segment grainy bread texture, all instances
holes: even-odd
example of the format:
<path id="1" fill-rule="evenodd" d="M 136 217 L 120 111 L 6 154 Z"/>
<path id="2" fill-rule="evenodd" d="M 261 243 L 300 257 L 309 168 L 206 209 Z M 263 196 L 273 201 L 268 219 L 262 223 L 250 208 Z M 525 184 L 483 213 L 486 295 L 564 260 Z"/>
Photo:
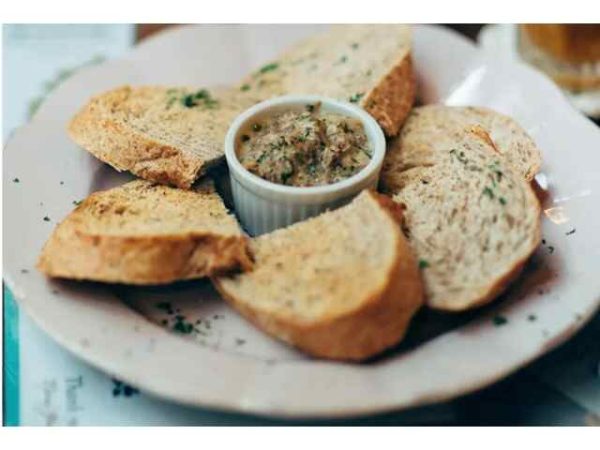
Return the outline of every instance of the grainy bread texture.
<path id="1" fill-rule="evenodd" d="M 386 173 L 398 172 L 427 160 L 430 153 L 440 149 L 444 152 L 452 142 L 455 132 L 474 126 L 480 126 L 489 134 L 497 149 L 505 158 L 526 180 L 531 181 L 541 166 L 541 155 L 534 142 L 520 125 L 511 118 L 487 108 L 479 107 L 456 107 L 441 105 L 430 105 L 413 109 L 402 129 L 401 135 L 390 143 L 384 166 L 384 182 Z"/>
<path id="2" fill-rule="evenodd" d="M 413 74 L 411 56 L 411 31 L 409 25 L 341 25 L 332 27 L 330 31 L 316 35 L 301 42 L 270 63 L 262 67 L 243 81 L 240 86 L 250 92 L 255 91 L 264 98 L 286 94 L 318 94 L 358 104 L 370 113 L 379 123 L 388 136 L 396 135 L 413 105 L 415 94 L 415 82 Z"/>
<path id="3" fill-rule="evenodd" d="M 385 175 L 384 189 L 397 202 L 405 205 L 405 229 L 419 262 L 424 279 L 427 304 L 437 310 L 460 311 L 484 304 L 494 299 L 519 272 L 540 241 L 540 209 L 538 201 L 529 183 L 523 177 L 522 171 L 515 168 L 495 146 L 486 131 L 479 126 L 453 133 L 440 141 L 432 140 L 431 144 L 436 146 L 434 151 L 424 150 L 418 161 L 414 160 L 409 164 L 400 164 L 401 170 L 388 171 Z"/>
<path id="4" fill-rule="evenodd" d="M 347 25 L 333 27 L 331 31 L 314 36 L 299 44 L 275 61 L 265 65 L 235 87 L 216 89 L 192 89 L 157 87 L 122 87 L 92 98 L 72 120 L 69 126 L 69 134 L 75 142 L 101 160 L 120 170 L 127 170 L 144 179 L 187 188 L 210 166 L 222 159 L 224 136 L 233 118 L 251 105 L 274 96 L 292 93 L 320 94 L 354 102 L 362 106 L 376 118 L 388 135 L 396 134 L 413 104 L 415 87 L 410 55 L 410 28 L 403 25 Z"/>
<path id="5" fill-rule="evenodd" d="M 229 214 L 210 183 L 206 183 L 193 190 L 182 190 L 140 180 L 109 190 L 95 193 L 86 199 L 62 222 L 58 225 L 44 247 L 37 268 L 49 276 L 74 279 L 133 284 L 160 284 L 212 275 L 226 270 L 251 267 L 246 239 L 233 216 Z"/>
<path id="6" fill-rule="evenodd" d="M 133 88 L 125 86 L 92 98 L 71 121 L 68 130 L 70 135 L 75 142 L 98 158 L 120 171 L 127 170 L 144 179 L 188 189 L 204 171 L 222 158 L 224 138 L 229 124 L 238 113 L 260 100 L 236 89 L 204 89 L 194 90 L 186 88 L 147 87 Z"/>
<path id="7" fill-rule="evenodd" d="M 405 333 L 411 318 L 422 304 L 422 283 L 412 251 L 399 226 L 401 209 L 386 197 L 366 190 L 347 206 L 311 219 L 254 239 L 251 246 L 255 259 L 254 269 L 249 273 L 213 278 L 218 290 L 240 313 L 266 332 L 314 356 L 345 360 L 360 360 L 370 357 L 399 342 Z"/>

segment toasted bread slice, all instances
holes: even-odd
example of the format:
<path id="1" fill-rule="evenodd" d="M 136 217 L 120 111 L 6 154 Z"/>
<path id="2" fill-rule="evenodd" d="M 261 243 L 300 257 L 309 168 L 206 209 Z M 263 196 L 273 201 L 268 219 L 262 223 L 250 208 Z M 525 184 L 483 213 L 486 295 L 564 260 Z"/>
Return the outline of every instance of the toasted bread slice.
<path id="1" fill-rule="evenodd" d="M 44 247 L 38 262 L 38 268 L 48 276 L 73 279 L 135 284 L 160 284 L 212 275 L 227 270 L 252 266 L 247 251 L 247 241 L 234 217 L 229 214 L 209 182 L 193 190 L 182 190 L 140 180 L 109 190 L 95 193 L 86 199 L 57 227 Z"/>
<path id="2" fill-rule="evenodd" d="M 224 138 L 229 124 L 237 114 L 258 101 L 250 94 L 227 88 L 194 90 L 187 88 L 145 87 L 135 88 L 124 86 L 95 97 L 70 121 L 68 132 L 75 142 L 98 158 L 120 171 L 126 170 L 145 179 L 188 189 L 202 173 L 222 159 Z"/>
<path id="3" fill-rule="evenodd" d="M 269 63 L 235 87 L 216 89 L 192 89 L 157 87 L 122 87 L 92 98 L 72 120 L 69 126 L 69 134 L 75 142 L 101 160 L 120 170 L 127 170 L 144 179 L 187 188 L 209 167 L 222 159 L 225 134 L 234 117 L 253 104 L 275 96 L 292 93 L 320 94 L 354 102 L 361 105 L 376 118 L 389 135 L 395 135 L 413 104 L 415 89 L 410 54 L 410 28 L 400 25 L 349 25 L 335 27 L 330 31 L 304 41 L 285 54 L 276 62 Z"/>
<path id="4" fill-rule="evenodd" d="M 270 63 L 263 66 L 244 80 L 240 86 L 250 92 L 258 92 L 258 95 L 265 98 L 285 94 L 318 94 L 358 104 L 370 113 L 379 123 L 388 136 L 396 135 L 414 103 L 415 87 L 411 58 L 411 31 L 408 25 L 381 25 L 343 25 L 333 26 L 330 31 L 316 35 L 301 42 Z"/>
<path id="5" fill-rule="evenodd" d="M 254 269 L 250 272 L 213 279 L 218 290 L 234 308 L 256 325 L 268 333 L 314 356 L 346 360 L 360 360 L 370 357 L 399 342 L 405 333 L 411 318 L 422 304 L 422 284 L 416 261 L 399 225 L 401 212 L 399 207 L 382 195 L 366 190 L 347 206 L 311 219 L 254 239 L 251 246 L 255 259 Z"/>
<path id="6" fill-rule="evenodd" d="M 487 132 L 480 127 L 473 128 L 449 134 L 442 141 L 432 141 L 435 151 L 425 149 L 421 160 L 408 165 L 400 163 L 401 170 L 386 173 L 386 189 L 395 201 L 405 205 L 405 229 L 419 262 L 423 274 L 426 294 L 426 303 L 432 308 L 450 311 L 461 311 L 484 304 L 494 299 L 519 272 L 540 241 L 540 205 L 530 185 L 524 178 L 522 171 L 516 169 L 494 145 Z"/>
<path id="7" fill-rule="evenodd" d="M 511 118 L 487 108 L 479 107 L 455 107 L 443 105 L 429 105 L 413 109 L 406 122 L 399 137 L 390 143 L 384 164 L 382 184 L 389 189 L 389 181 L 385 174 L 398 172 L 427 161 L 436 150 L 446 151 L 456 132 L 474 126 L 480 126 L 489 134 L 497 149 L 505 158 L 526 180 L 531 181 L 541 167 L 541 154 L 534 142 L 522 127 Z"/>

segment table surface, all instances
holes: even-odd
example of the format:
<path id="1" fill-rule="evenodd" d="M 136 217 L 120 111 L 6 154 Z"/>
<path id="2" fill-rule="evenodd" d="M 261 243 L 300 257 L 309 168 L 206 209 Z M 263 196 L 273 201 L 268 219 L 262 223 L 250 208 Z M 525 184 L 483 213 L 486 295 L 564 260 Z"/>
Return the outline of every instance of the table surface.
<path id="1" fill-rule="evenodd" d="M 505 380 L 481 391 L 450 402 L 401 412 L 350 420 L 290 422 L 188 408 L 157 400 L 98 371 L 75 358 L 42 333 L 18 308 L 10 292 L 5 287 L 3 295 L 4 343 L 4 420 L 7 425 L 268 425 L 284 423 L 358 425 L 600 425 L 600 314 L 596 316 L 580 333 L 566 344 Z M 144 25 L 135 27 L 130 25 L 11 25 L 3 27 L 4 64 L 3 89 L 3 139 L 5 143 L 16 127 L 24 123 L 43 99 L 44 95 L 80 66 L 122 54 L 136 41 L 158 31 L 165 25 Z M 481 24 L 450 25 L 473 39 L 482 26 Z"/>

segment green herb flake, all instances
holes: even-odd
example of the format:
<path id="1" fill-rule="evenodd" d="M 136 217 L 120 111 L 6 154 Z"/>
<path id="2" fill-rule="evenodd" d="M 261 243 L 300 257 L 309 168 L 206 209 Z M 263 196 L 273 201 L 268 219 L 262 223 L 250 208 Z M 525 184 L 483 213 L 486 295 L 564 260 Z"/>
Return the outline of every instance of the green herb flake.
<path id="1" fill-rule="evenodd" d="M 19 178 L 14 178 L 13 181 L 15 183 L 20 183 L 20 182 Z"/>
<path id="2" fill-rule="evenodd" d="M 352 103 L 358 103 L 360 100 L 364 95 L 364 93 L 357 93 L 353 95 L 349 98 L 349 101 Z"/>
<path id="3" fill-rule="evenodd" d="M 240 346 L 246 343 L 246 340 L 239 338 L 237 338 L 235 339 L 236 345 Z"/>
<path id="4" fill-rule="evenodd" d="M 189 94 L 189 95 L 184 96 L 182 100 L 183 105 L 188 108 L 191 108 L 197 105 L 193 94 Z"/>
<path id="5" fill-rule="evenodd" d="M 359 44 L 357 43 L 352 43 L 351 46 L 352 49 L 355 50 L 359 48 Z"/>
<path id="6" fill-rule="evenodd" d="M 264 66 L 259 69 L 259 73 L 263 74 L 269 72 L 276 70 L 279 66 L 279 64 L 275 62 L 274 62 Z"/>
<path id="7" fill-rule="evenodd" d="M 249 84 L 245 84 L 240 87 L 240 90 L 245 92 L 246 91 L 250 90 L 251 86 Z"/>
<path id="8" fill-rule="evenodd" d="M 47 216 L 44 216 L 43 220 L 47 222 L 51 221 L 49 220 L 51 219 Z"/>
<path id="9" fill-rule="evenodd" d="M 194 94 L 194 98 L 197 99 L 210 99 L 210 93 L 205 89 L 201 89 Z"/>
<path id="10" fill-rule="evenodd" d="M 82 200 L 74 200 L 72 203 L 73 205 L 78 206 L 82 203 Z"/>
<path id="11" fill-rule="evenodd" d="M 430 267 L 430 265 L 428 261 L 423 259 L 420 259 L 419 262 L 419 269 L 422 269 Z"/>
<path id="12" fill-rule="evenodd" d="M 483 190 L 483 195 L 485 195 L 489 197 L 490 199 L 494 199 L 494 194 L 492 189 L 488 187 L 485 187 Z"/>
<path id="13" fill-rule="evenodd" d="M 346 63 L 348 61 L 348 57 L 345 55 L 344 55 L 340 58 L 339 62 L 342 63 Z"/>
<path id="14" fill-rule="evenodd" d="M 505 198 L 503 197 L 499 197 L 499 200 L 500 204 L 505 205 L 507 204 L 507 202 Z"/>
<path id="15" fill-rule="evenodd" d="M 528 321 L 532 322 L 537 320 L 537 316 L 533 314 L 530 314 L 528 317 Z"/>
<path id="16" fill-rule="evenodd" d="M 496 326 L 502 326 L 508 323 L 508 318 L 507 320 L 504 316 L 498 315 L 493 317 L 492 321 L 495 327 Z"/>

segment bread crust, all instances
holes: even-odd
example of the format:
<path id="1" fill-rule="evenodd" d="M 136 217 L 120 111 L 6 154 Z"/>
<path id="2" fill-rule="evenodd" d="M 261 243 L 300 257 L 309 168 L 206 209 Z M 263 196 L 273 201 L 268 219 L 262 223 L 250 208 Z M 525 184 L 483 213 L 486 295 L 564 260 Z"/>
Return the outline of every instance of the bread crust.
<path id="1" fill-rule="evenodd" d="M 177 281 L 204 277 L 230 270 L 251 268 L 252 263 L 247 250 L 247 239 L 243 236 L 218 236 L 210 234 L 191 233 L 183 236 L 122 237 L 86 234 L 74 229 L 67 223 L 62 223 L 44 246 L 36 267 L 42 272 L 51 277 L 144 285 L 158 285 Z"/>
<path id="2" fill-rule="evenodd" d="M 375 118 L 382 128 L 387 136 L 396 136 L 405 120 L 411 110 L 414 103 L 416 92 L 416 84 L 413 70 L 411 54 L 409 52 L 377 85 L 366 97 L 362 103 L 363 108 Z"/>
<path id="3" fill-rule="evenodd" d="M 375 288 L 370 296 L 355 309 L 347 312 L 341 316 L 323 318 L 315 323 L 306 323 L 279 315 L 265 315 L 253 308 L 247 303 L 230 294 L 217 278 L 211 279 L 223 298 L 245 317 L 261 329 L 316 357 L 339 360 L 358 361 L 371 357 L 396 344 L 404 337 L 411 318 L 423 303 L 423 286 L 414 254 L 398 225 L 396 241 L 396 260 L 388 270 L 385 283 Z M 391 220 L 399 224 L 402 209 L 389 199 L 372 192 L 370 194 L 382 207 Z"/>

